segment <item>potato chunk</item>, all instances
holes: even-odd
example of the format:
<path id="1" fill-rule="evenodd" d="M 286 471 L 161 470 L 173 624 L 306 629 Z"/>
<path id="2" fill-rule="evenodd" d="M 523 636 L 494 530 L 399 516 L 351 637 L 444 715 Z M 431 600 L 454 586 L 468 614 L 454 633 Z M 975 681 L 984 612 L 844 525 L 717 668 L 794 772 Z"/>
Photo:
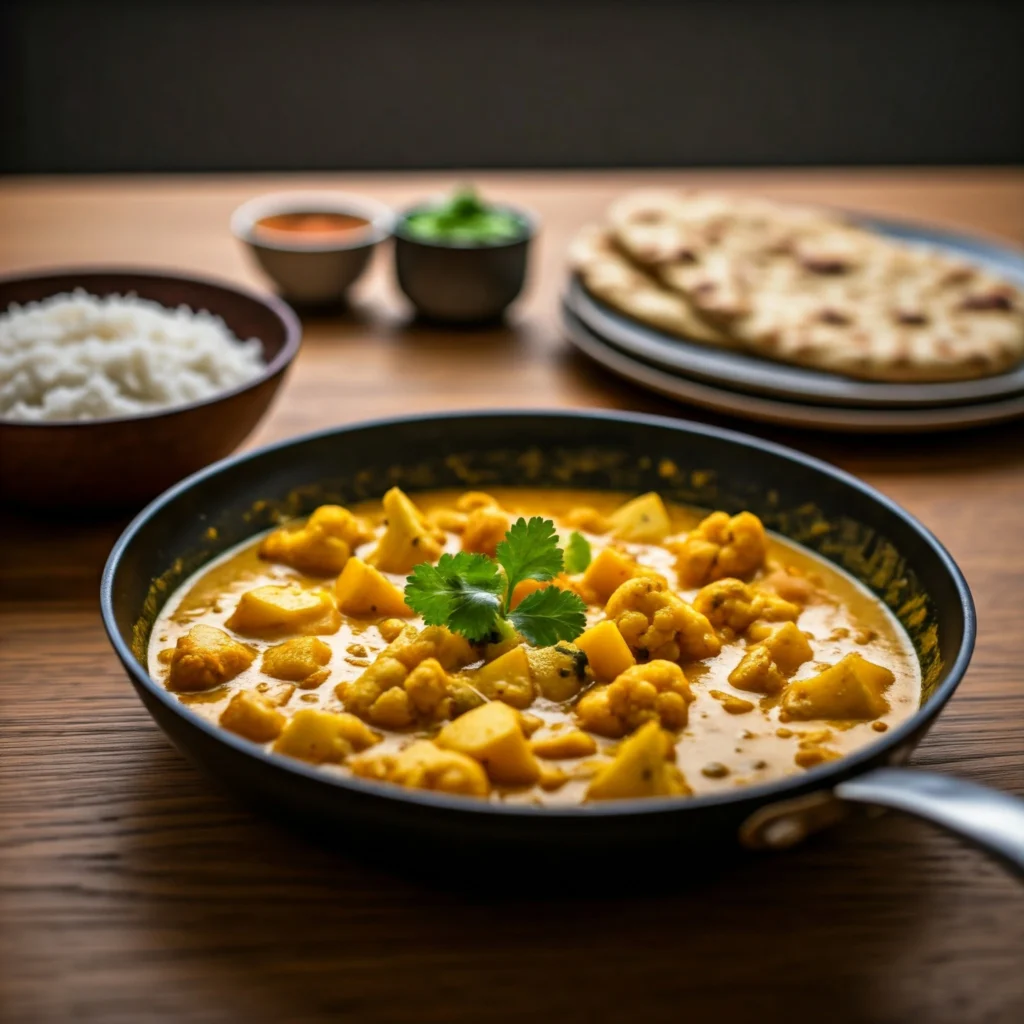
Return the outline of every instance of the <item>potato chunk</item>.
<path id="1" fill-rule="evenodd" d="M 691 792 L 682 775 L 675 766 L 666 760 L 666 753 L 672 742 L 654 721 L 650 721 L 622 743 L 614 759 L 598 771 L 587 789 L 586 800 L 633 798 L 664 795 L 687 795 Z"/>
<path id="2" fill-rule="evenodd" d="M 255 658 L 255 652 L 247 646 L 235 640 L 222 630 L 207 625 L 197 624 L 178 640 L 170 659 L 168 685 L 171 690 L 182 692 L 191 692 L 213 688 L 235 677 L 247 668 Z"/>
<path id="3" fill-rule="evenodd" d="M 867 720 L 878 718 L 890 709 L 884 693 L 895 679 L 892 672 L 865 659 L 856 652 L 847 655 L 835 665 L 808 679 L 794 681 L 787 686 L 782 696 L 782 711 L 784 716 L 792 719 Z"/>
<path id="4" fill-rule="evenodd" d="M 325 576 L 337 574 L 343 569 L 354 548 L 373 537 L 369 524 L 346 509 L 335 505 L 324 505 L 315 510 L 304 525 L 298 528 L 285 526 L 268 535 L 259 546 L 260 558 L 289 565 L 306 574 Z"/>
<path id="5" fill-rule="evenodd" d="M 570 759 L 590 756 L 596 752 L 597 744 L 591 735 L 578 729 L 568 729 L 532 739 L 530 745 L 533 752 L 538 757 L 550 760 Z"/>
<path id="6" fill-rule="evenodd" d="M 614 679 L 637 662 L 614 622 L 605 620 L 588 629 L 576 639 L 575 645 L 587 655 L 589 667 L 598 681 L 606 682 Z"/>
<path id="7" fill-rule="evenodd" d="M 490 702 L 468 712 L 446 725 L 436 737 L 436 744 L 443 749 L 455 750 L 479 761 L 493 781 L 513 785 L 531 785 L 539 779 L 540 768 L 526 740 L 518 712 L 502 702 Z"/>
<path id="8" fill-rule="evenodd" d="M 534 683 L 536 688 L 545 699 L 557 702 L 568 701 L 578 693 L 586 679 L 587 656 L 576 646 L 566 643 L 560 643 L 553 646 L 527 649 Z"/>
<path id="9" fill-rule="evenodd" d="M 243 593 L 235 610 L 225 623 L 228 627 L 241 634 L 259 637 L 271 637 L 287 633 L 298 633 L 304 635 L 333 634 L 340 628 L 341 618 L 332 596 L 325 590 L 306 590 L 295 584 L 280 585 L 270 584 Z"/>
<path id="10" fill-rule="evenodd" d="M 281 732 L 287 719 L 268 699 L 249 691 L 240 691 L 235 695 L 221 714 L 219 722 L 222 727 L 253 741 L 262 743 L 275 739 Z"/>
<path id="11" fill-rule="evenodd" d="M 660 543 L 671 531 L 671 522 L 666 508 L 660 496 L 655 492 L 649 492 L 627 502 L 612 513 L 609 518 L 611 533 L 617 538 L 628 542 L 645 543 Z"/>
<path id="12" fill-rule="evenodd" d="M 478 669 L 463 673 L 459 678 L 481 694 L 487 699 L 501 701 L 516 708 L 526 709 L 534 700 L 534 687 L 529 656 L 524 646 L 516 646 Z"/>
<path id="13" fill-rule="evenodd" d="M 490 788 L 487 776 L 481 765 L 474 759 L 455 751 L 443 750 L 428 740 L 421 740 L 411 744 L 398 754 L 371 755 L 353 759 L 349 765 L 355 775 L 417 789 L 431 790 L 461 795 L 484 797 L 488 795 Z"/>
<path id="14" fill-rule="evenodd" d="M 495 505 L 478 507 L 469 513 L 462 536 L 462 551 L 482 553 L 494 557 L 497 546 L 504 538 L 510 526 L 510 519 L 507 513 Z"/>
<path id="15" fill-rule="evenodd" d="M 791 675 L 803 664 L 813 658 L 813 651 L 807 638 L 800 630 L 795 623 L 790 621 L 775 630 L 759 644 L 770 652 L 772 659 L 785 675 Z"/>
<path id="16" fill-rule="evenodd" d="M 335 585 L 335 595 L 339 610 L 345 614 L 357 617 L 411 617 L 415 613 L 406 605 L 402 592 L 377 569 L 356 557 L 351 557 Z"/>
<path id="17" fill-rule="evenodd" d="M 699 660 L 717 655 L 721 649 L 721 643 L 707 618 L 669 589 L 663 580 L 650 577 L 637 577 L 623 583 L 611 596 L 606 606 L 606 613 L 615 623 L 626 642 L 638 659 Z"/>
<path id="18" fill-rule="evenodd" d="M 330 671 L 324 667 L 330 662 L 332 654 L 331 648 L 321 640 L 315 637 L 300 637 L 287 640 L 265 650 L 262 661 L 262 671 L 273 678 L 286 680 L 297 683 L 303 688 L 310 689 L 314 688 L 327 679 Z"/>
<path id="19" fill-rule="evenodd" d="M 773 659 L 770 650 L 760 645 L 754 645 L 746 652 L 739 663 L 728 676 L 729 683 L 738 689 L 772 696 L 782 691 L 786 684 L 786 679 Z"/>
<path id="20" fill-rule="evenodd" d="M 639 574 L 639 567 L 635 561 L 626 554 L 614 548 L 606 547 L 597 554 L 583 573 L 582 580 L 584 587 L 590 591 L 600 603 L 605 603 L 614 591 L 623 583 Z"/>
<path id="21" fill-rule="evenodd" d="M 386 493 L 382 501 L 388 524 L 375 549 L 366 561 L 373 566 L 383 571 L 401 574 L 409 573 L 414 566 L 422 562 L 435 562 L 440 557 L 445 539 L 444 532 L 432 527 L 407 495 L 395 486 Z"/>
<path id="22" fill-rule="evenodd" d="M 683 586 L 702 586 L 709 582 L 729 577 L 748 579 L 763 565 L 767 551 L 767 538 L 761 521 L 750 512 L 742 512 L 732 517 L 720 510 L 706 517 L 680 544 L 674 546 L 677 556 L 676 569 Z"/>
<path id="23" fill-rule="evenodd" d="M 273 748 L 275 752 L 314 763 L 339 763 L 355 752 L 363 750 L 379 741 L 380 737 L 355 716 L 345 713 L 335 713 L 313 709 L 305 709 L 297 712 L 290 718 L 278 737 Z"/>
<path id="24" fill-rule="evenodd" d="M 649 721 L 655 721 L 669 729 L 682 729 L 688 722 L 688 704 L 695 699 L 681 667 L 671 661 L 656 660 L 628 669 L 607 686 L 597 687 L 583 695 L 576 707 L 576 716 L 581 726 L 602 736 L 621 737 Z"/>

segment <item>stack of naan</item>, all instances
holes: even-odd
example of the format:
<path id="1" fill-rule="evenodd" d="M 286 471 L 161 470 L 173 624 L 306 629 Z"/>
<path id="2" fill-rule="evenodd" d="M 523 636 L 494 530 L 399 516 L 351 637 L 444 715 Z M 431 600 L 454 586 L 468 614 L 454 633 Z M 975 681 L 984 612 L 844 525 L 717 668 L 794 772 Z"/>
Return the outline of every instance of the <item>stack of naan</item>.
<path id="1" fill-rule="evenodd" d="M 634 319 L 686 338 L 863 379 L 890 381 L 928 381 L 965 379 L 1002 373 L 1024 359 L 1024 292 L 975 265 L 937 251 L 904 244 L 848 222 L 833 212 L 751 198 L 700 191 L 679 192 L 645 191 L 625 195 L 610 207 L 605 224 L 586 227 L 572 244 L 571 260 L 588 292 Z"/>

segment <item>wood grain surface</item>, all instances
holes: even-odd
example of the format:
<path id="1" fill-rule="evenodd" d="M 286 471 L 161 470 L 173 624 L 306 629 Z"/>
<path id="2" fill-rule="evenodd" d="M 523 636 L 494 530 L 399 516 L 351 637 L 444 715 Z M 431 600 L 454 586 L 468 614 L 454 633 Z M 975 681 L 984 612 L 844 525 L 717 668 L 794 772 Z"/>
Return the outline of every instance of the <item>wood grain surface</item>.
<path id="1" fill-rule="evenodd" d="M 984 858 L 925 826 L 891 815 L 851 823 L 789 854 L 686 869 L 658 860 L 624 863 L 592 896 L 566 895 L 563 880 L 530 863 L 518 877 L 499 877 L 452 851 L 451 878 L 477 880 L 467 887 L 417 882 L 310 844 L 241 809 L 210 786 L 165 740 L 137 701 L 105 640 L 96 607 L 100 566 L 124 521 L 81 523 L 70 510 L 47 521 L 4 513 L 0 526 L 0 1017 L 7 1021 L 341 1021 L 370 1022 L 823 1020 L 973 1024 L 1024 1020 L 1024 890 Z M 620 383 L 572 354 L 558 332 L 556 309 L 568 236 L 622 189 L 644 183 L 714 184 L 850 206 L 1024 242 L 1024 172 L 960 171 L 474 175 L 489 195 L 533 208 L 544 221 L 528 296 L 503 329 L 455 333 L 409 325 L 383 250 L 348 315 L 305 320 L 305 345 L 282 394 L 250 445 L 371 416 L 450 408 L 595 406 L 663 412 L 709 420 Z M 1024 795 L 1024 627 L 1024 428 L 1019 425 L 931 437 L 848 439 L 748 428 L 838 463 L 878 487 L 923 520 L 958 559 L 975 593 L 982 628 L 970 673 L 913 762 Z M 306 178 L 10 179 L 0 182 L 0 271 L 83 263 L 163 265 L 262 284 L 226 228 L 230 211 L 243 199 L 270 188 L 325 185 L 365 192 L 399 206 L 468 176 L 377 175 Z"/>

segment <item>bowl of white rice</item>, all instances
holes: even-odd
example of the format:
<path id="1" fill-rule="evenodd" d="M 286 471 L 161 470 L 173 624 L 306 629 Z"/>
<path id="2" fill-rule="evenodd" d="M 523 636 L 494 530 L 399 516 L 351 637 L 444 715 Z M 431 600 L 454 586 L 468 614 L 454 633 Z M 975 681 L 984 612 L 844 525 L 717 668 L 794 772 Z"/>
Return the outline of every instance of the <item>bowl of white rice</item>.
<path id="1" fill-rule="evenodd" d="M 72 270 L 0 279 L 0 498 L 23 505 L 110 508 L 138 505 L 190 474 L 236 449 L 264 415 L 300 343 L 300 326 L 293 311 L 277 297 L 258 295 L 232 284 L 168 273 L 109 270 Z"/>

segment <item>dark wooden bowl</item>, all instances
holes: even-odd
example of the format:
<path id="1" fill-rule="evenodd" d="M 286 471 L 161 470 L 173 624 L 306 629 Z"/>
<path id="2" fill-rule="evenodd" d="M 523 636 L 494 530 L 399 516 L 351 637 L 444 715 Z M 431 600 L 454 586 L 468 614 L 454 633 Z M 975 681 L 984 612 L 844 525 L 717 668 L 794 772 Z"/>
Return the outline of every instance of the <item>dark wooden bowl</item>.
<path id="1" fill-rule="evenodd" d="M 132 293 L 171 308 L 181 305 L 219 315 L 236 337 L 261 341 L 266 368 L 254 381 L 204 400 L 145 415 L 94 420 L 29 423 L 0 419 L 0 497 L 5 503 L 34 508 L 112 509 L 139 506 L 185 476 L 233 452 L 263 417 L 300 345 L 301 329 L 297 317 L 282 300 L 246 291 L 232 284 L 171 273 L 82 268 L 0 278 L 0 312 L 12 304 L 36 301 L 79 288 L 97 296 Z"/>

